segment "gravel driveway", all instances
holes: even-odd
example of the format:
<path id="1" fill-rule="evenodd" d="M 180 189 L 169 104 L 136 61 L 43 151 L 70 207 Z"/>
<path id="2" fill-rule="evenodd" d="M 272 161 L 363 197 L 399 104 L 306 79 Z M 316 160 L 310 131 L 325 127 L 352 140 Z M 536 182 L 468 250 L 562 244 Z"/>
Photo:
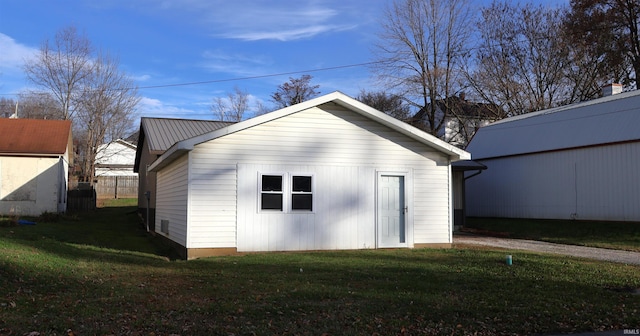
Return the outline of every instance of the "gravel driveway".
<path id="1" fill-rule="evenodd" d="M 598 248 L 559 244 L 528 240 L 479 236 L 455 235 L 453 239 L 453 244 L 458 244 L 479 245 L 511 249 L 532 251 L 559 254 L 598 260 L 608 261 L 627 264 L 640 265 L 640 252 L 635 252 Z"/>

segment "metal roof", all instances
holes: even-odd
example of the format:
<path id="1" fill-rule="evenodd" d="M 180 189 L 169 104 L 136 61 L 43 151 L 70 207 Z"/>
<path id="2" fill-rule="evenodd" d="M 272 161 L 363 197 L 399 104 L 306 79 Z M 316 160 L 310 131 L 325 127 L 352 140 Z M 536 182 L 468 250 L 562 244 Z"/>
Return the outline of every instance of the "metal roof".
<path id="1" fill-rule="evenodd" d="M 71 131 L 71 121 L 67 120 L 22 119 L 14 119 L 0 118 L 0 153 L 7 154 L 33 154 L 56 155 L 64 154 L 67 150 L 69 144 Z"/>
<path id="2" fill-rule="evenodd" d="M 144 131 L 144 135 L 149 143 L 149 148 L 152 153 L 161 154 L 177 142 L 203 134 L 234 124 L 233 122 L 226 122 L 206 120 L 193 120 L 179 119 L 157 118 L 145 118 L 141 119 L 141 127 Z"/>
<path id="3" fill-rule="evenodd" d="M 134 166 L 134 172 L 138 172 L 141 158 L 141 152 L 143 149 L 143 142 L 147 140 L 149 151 L 155 155 L 161 155 L 169 148 L 177 142 L 210 132 L 234 124 L 233 122 L 228 122 L 205 120 L 196 120 L 163 118 L 155 118 L 143 117 L 141 120 Z"/>
<path id="4" fill-rule="evenodd" d="M 495 122 L 479 129 L 471 141 L 466 150 L 471 152 L 474 160 L 557 150 L 592 146 L 631 141 L 640 141 L 640 90 L 638 90 L 555 108 L 508 118 Z"/>

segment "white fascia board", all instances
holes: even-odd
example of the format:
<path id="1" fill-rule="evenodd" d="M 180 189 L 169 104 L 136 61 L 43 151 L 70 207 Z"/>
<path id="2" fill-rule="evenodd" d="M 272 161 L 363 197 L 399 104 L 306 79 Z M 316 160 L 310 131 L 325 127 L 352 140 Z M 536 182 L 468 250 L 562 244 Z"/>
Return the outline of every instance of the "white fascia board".
<path id="1" fill-rule="evenodd" d="M 228 126 L 223 128 L 176 143 L 164 153 L 149 167 L 149 171 L 159 170 L 174 159 L 191 150 L 197 145 L 211 140 L 249 128 L 327 103 L 334 102 L 374 120 L 426 145 L 436 149 L 450 156 L 451 161 L 466 160 L 471 159 L 470 153 L 445 142 L 432 135 L 383 113 L 338 91 L 291 106 L 240 122 Z"/>
<path id="2" fill-rule="evenodd" d="M 150 165 L 149 165 L 146 172 L 158 171 L 172 162 L 179 157 L 193 149 L 193 146 L 185 143 L 183 141 L 175 144 L 170 148 Z"/>
<path id="3" fill-rule="evenodd" d="M 450 156 L 452 161 L 465 160 L 471 159 L 471 154 L 413 126 L 401 121 L 375 109 L 361 102 L 344 95 L 342 96 L 347 98 L 336 101 L 337 103 L 368 117 L 401 133 L 411 138 L 438 150 Z"/>

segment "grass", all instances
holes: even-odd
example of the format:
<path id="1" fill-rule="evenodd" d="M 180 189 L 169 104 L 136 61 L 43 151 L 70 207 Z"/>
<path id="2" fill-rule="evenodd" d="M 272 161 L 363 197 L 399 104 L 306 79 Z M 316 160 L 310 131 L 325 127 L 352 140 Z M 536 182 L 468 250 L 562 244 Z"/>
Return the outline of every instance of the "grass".
<path id="1" fill-rule="evenodd" d="M 479 230 L 483 233 L 505 235 L 514 238 L 518 238 L 538 240 L 557 243 L 586 246 L 617 249 L 640 252 L 640 223 L 634 222 L 575 221 L 557 220 L 516 219 L 501 218 L 468 218 L 466 227 Z"/>
<path id="2" fill-rule="evenodd" d="M 207 258 L 191 261 L 168 261 L 145 234 L 132 207 L 106 207 L 56 222 L 25 226 L 0 227 L 0 335 L 21 335 L 35 331 L 43 335 L 167 335 L 262 335 L 266 334 L 293 335 L 399 335 L 497 335 L 540 334 L 594 330 L 636 328 L 640 325 L 640 296 L 632 293 L 640 284 L 640 267 L 513 251 L 482 249 L 415 249 L 254 254 L 234 257 Z M 514 255 L 514 266 L 504 265 L 505 253 Z"/>

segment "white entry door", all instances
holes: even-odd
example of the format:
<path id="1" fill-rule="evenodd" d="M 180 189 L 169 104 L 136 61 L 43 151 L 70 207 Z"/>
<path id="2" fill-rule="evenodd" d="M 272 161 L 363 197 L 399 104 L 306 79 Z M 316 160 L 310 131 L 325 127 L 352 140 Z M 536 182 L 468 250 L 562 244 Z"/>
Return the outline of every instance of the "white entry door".
<path id="1" fill-rule="evenodd" d="M 405 180 L 404 176 L 394 175 L 378 175 L 377 220 L 377 237 L 378 247 L 382 248 L 397 247 L 403 247 L 407 246 L 406 219 Z"/>

